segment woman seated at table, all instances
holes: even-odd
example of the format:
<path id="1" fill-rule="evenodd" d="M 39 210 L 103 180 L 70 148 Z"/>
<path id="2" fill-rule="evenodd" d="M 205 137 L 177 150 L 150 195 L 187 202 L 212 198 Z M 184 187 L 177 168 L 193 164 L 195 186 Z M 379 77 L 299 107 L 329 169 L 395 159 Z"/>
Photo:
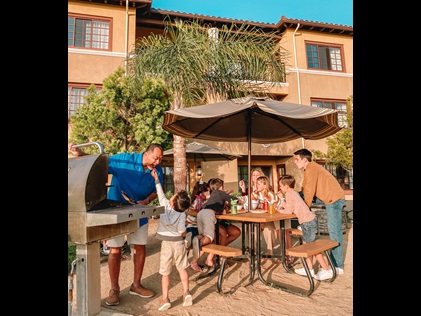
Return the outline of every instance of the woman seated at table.
<path id="1" fill-rule="evenodd" d="M 256 180 L 256 190 L 252 191 L 251 198 L 253 200 L 257 200 L 260 202 L 258 208 L 262 208 L 262 204 L 265 199 L 269 203 L 273 203 L 275 206 L 278 202 L 278 196 L 272 191 L 270 187 L 270 183 L 268 177 L 264 176 L 259 176 Z M 267 251 L 266 255 L 273 256 L 273 247 L 274 241 L 279 234 L 276 232 L 279 231 L 280 233 L 280 227 L 279 222 L 269 222 L 267 223 L 261 223 L 260 227 L 263 232 L 264 239 L 267 245 Z M 265 259 L 262 263 L 266 263 L 268 259 Z"/>

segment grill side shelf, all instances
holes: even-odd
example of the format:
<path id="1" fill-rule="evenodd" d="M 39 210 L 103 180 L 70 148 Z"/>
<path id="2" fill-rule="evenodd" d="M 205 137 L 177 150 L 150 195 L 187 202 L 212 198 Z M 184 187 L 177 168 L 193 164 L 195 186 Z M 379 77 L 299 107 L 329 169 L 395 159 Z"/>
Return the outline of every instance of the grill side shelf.
<path id="1" fill-rule="evenodd" d="M 162 206 L 147 206 L 141 205 L 135 204 L 137 205 L 125 205 L 114 208 L 94 211 L 86 212 L 86 227 L 92 227 L 106 225 L 116 224 L 136 220 L 142 218 L 153 216 L 164 213 L 166 207 Z"/>

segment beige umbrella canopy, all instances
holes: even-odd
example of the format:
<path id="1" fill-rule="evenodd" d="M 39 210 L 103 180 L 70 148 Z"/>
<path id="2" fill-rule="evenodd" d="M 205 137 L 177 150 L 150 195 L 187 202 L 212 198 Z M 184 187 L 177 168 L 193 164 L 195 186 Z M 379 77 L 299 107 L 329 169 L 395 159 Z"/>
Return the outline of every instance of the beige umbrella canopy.
<path id="1" fill-rule="evenodd" d="M 186 145 L 186 159 L 194 161 L 194 168 L 193 173 L 196 174 L 196 161 L 220 161 L 227 160 L 231 161 L 238 158 L 242 157 L 241 155 L 237 155 L 232 153 L 215 148 L 208 145 L 197 142 L 193 142 Z M 169 149 L 163 152 L 164 157 L 166 156 L 173 155 L 173 149 Z"/>
<path id="2" fill-rule="evenodd" d="M 274 100 L 269 98 L 245 97 L 197 106 L 166 111 L 164 117 L 163 128 L 169 132 L 182 137 L 217 141 L 240 142 L 248 142 L 248 179 L 250 179 L 251 151 L 251 143 L 273 143 L 284 142 L 300 138 L 315 140 L 325 138 L 334 134 L 342 129 L 338 124 L 337 110 L 316 107 Z"/>
<path id="3" fill-rule="evenodd" d="M 201 161 L 211 161 L 232 160 L 243 157 L 240 155 L 238 155 L 212 147 L 208 145 L 197 142 L 193 142 L 186 145 L 186 158 L 192 160 L 190 159 Z M 169 149 L 164 152 L 164 156 L 171 155 L 173 154 L 173 149 Z"/>

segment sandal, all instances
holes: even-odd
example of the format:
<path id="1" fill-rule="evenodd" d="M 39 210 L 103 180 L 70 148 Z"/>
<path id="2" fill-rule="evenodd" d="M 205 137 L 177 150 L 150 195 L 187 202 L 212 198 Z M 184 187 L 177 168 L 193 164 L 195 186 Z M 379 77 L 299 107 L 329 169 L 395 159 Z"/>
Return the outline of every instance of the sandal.
<path id="1" fill-rule="evenodd" d="M 195 263 L 191 262 L 190 265 L 190 266 L 194 271 L 198 272 L 202 272 L 202 268 L 199 266 L 197 262 Z"/>

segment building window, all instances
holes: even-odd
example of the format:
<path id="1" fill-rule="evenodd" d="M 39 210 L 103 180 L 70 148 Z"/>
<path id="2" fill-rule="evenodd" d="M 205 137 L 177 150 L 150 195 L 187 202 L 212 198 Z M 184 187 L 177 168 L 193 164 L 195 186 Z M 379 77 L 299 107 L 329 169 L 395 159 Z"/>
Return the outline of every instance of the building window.
<path id="1" fill-rule="evenodd" d="M 311 43 L 306 43 L 306 49 L 308 68 L 311 69 L 319 69 L 336 71 L 340 72 L 344 72 L 342 61 L 342 51 L 340 46 L 326 45 Z"/>
<path id="2" fill-rule="evenodd" d="M 68 88 L 68 120 L 70 120 L 70 116 L 74 114 L 79 106 L 85 105 L 86 103 L 85 97 L 88 95 L 88 85 L 76 86 L 69 85 Z M 97 92 L 100 89 L 96 89 Z"/>
<path id="3" fill-rule="evenodd" d="M 326 160 L 316 160 L 317 163 L 321 165 L 333 175 L 334 175 L 336 179 L 337 179 L 341 186 L 344 190 L 349 189 L 353 189 L 353 173 L 348 171 L 340 166 L 336 167 L 336 166 L 327 165 L 325 161 Z"/>
<path id="4" fill-rule="evenodd" d="M 82 17 L 68 16 L 68 47 L 76 47 L 92 49 L 106 50 L 110 50 L 110 27 L 111 21 L 109 20 L 96 18 Z"/>
<path id="5" fill-rule="evenodd" d="M 85 97 L 88 93 L 87 88 L 83 88 L 77 87 L 68 86 L 68 118 L 69 120 L 71 115 L 75 114 L 76 110 L 79 106 L 86 104 Z"/>
<path id="6" fill-rule="evenodd" d="M 320 100 L 322 99 L 311 99 L 311 105 L 314 107 L 319 107 L 323 108 L 334 109 L 338 111 L 338 123 L 340 127 L 347 127 L 346 115 L 347 115 L 346 101 Z"/>

